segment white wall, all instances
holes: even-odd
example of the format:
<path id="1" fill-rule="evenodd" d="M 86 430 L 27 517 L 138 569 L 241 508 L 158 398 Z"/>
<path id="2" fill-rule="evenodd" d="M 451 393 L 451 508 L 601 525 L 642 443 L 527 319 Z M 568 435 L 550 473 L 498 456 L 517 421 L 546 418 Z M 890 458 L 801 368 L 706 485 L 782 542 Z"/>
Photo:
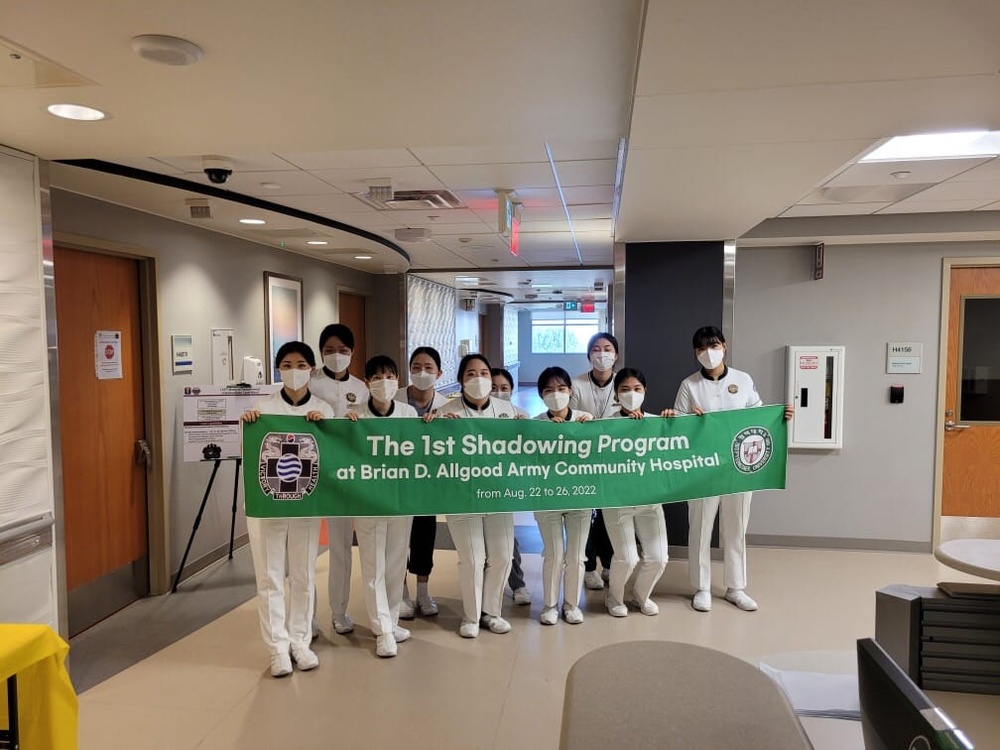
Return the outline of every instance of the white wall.
<path id="1" fill-rule="evenodd" d="M 889 547 L 930 546 L 932 530 L 940 301 L 942 258 L 1000 255 L 1000 245 L 989 243 L 827 246 L 824 280 L 812 281 L 813 247 L 740 248 L 737 260 L 733 365 L 752 374 L 766 404 L 785 401 L 785 346 L 791 344 L 841 344 L 846 346 L 844 449 L 838 452 L 800 451 L 789 455 L 788 488 L 783 492 L 756 493 L 749 531 L 750 535 L 875 540 Z M 922 375 L 885 375 L 885 349 L 889 341 L 923 342 L 924 359 Z M 896 406 L 888 403 L 888 385 L 899 382 L 905 386 L 905 402 Z"/>
<path id="2" fill-rule="evenodd" d="M 264 309 L 263 274 L 265 270 L 303 278 L 305 337 L 315 351 L 321 329 L 337 319 L 337 288 L 341 284 L 366 294 L 372 291 L 375 277 L 301 256 L 70 193 L 53 191 L 53 227 L 58 236 L 70 235 L 120 243 L 133 249 L 136 254 L 156 258 L 162 405 L 165 488 L 169 511 L 171 572 L 178 564 L 211 471 L 209 463 L 183 463 L 180 403 L 183 386 L 211 383 L 210 328 L 234 327 L 237 353 L 264 356 Z M 187 565 L 228 543 L 233 468 L 227 463 L 220 471 Z M 194 374 L 172 375 L 170 334 L 191 334 L 194 338 Z M 242 510 L 237 525 L 237 534 L 246 533 Z M 373 300 L 373 304 L 399 304 L 396 290 L 394 300 Z M 368 342 L 373 351 L 384 345 L 381 341 Z"/>
<path id="3" fill-rule="evenodd" d="M 0 530 L 24 529 L 27 521 L 43 514 L 54 516 L 52 437 L 49 406 L 48 365 L 44 292 L 40 190 L 36 158 L 0 147 L 0 474 L 4 477 L 0 492 Z M 34 622 L 57 628 L 56 558 L 54 544 L 0 566 L 0 622 Z"/>

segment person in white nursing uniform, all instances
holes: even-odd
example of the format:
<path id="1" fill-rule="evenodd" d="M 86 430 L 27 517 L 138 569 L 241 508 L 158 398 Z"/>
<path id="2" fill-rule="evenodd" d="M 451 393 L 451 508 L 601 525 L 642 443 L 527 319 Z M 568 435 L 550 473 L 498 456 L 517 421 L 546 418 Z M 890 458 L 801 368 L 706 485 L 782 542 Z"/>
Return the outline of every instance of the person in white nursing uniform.
<path id="1" fill-rule="evenodd" d="M 618 358 L 619 345 L 616 338 L 608 332 L 599 332 L 590 338 L 587 349 L 591 370 L 576 376 L 572 380 L 572 392 L 569 407 L 574 410 L 580 410 L 592 414 L 599 419 L 614 411 L 615 406 L 613 385 L 614 367 Z M 611 560 L 613 553 L 602 512 L 599 508 L 594 514 L 588 537 L 584 581 L 585 586 L 592 590 L 602 590 L 609 577 Z M 598 560 L 603 565 L 603 574 L 597 570 Z"/>
<path id="2" fill-rule="evenodd" d="M 543 608 L 539 618 L 542 624 L 555 625 L 560 617 L 558 607 L 560 588 L 564 591 L 562 615 L 568 624 L 580 624 L 584 619 L 579 605 L 586 555 L 586 544 L 593 510 L 587 509 L 540 511 L 533 513 L 543 541 Z M 567 371 L 560 367 L 550 367 L 540 373 L 537 383 L 538 391 L 548 409 L 534 418 L 555 423 L 586 422 L 595 418 L 589 412 L 569 408 L 572 392 L 571 379 Z"/>
<path id="3" fill-rule="evenodd" d="M 409 630 L 398 625 L 404 582 L 412 516 L 370 516 L 354 518 L 362 572 L 364 597 L 371 628 L 376 638 L 376 655 L 385 658 L 396 656 L 398 643 L 408 640 L 411 635 Z M 418 418 L 416 410 L 408 404 L 395 400 L 398 389 L 398 367 L 390 357 L 380 355 L 369 359 L 365 366 L 365 383 L 371 396 L 361 408 L 347 412 L 350 420 L 386 418 Z"/>
<path id="4" fill-rule="evenodd" d="M 322 366 L 314 371 L 310 386 L 311 392 L 332 405 L 336 417 L 345 417 L 349 411 L 358 409 L 366 403 L 369 395 L 363 381 L 348 372 L 355 345 L 354 333 L 347 326 L 339 323 L 326 326 L 321 333 L 319 342 Z M 353 623 L 347 613 L 351 582 L 352 564 L 353 518 L 345 517 L 328 517 L 327 522 L 329 557 L 328 591 L 334 629 L 337 634 L 346 634 L 353 631 Z"/>
<path id="5" fill-rule="evenodd" d="M 668 545 L 662 504 L 603 508 L 604 519 L 614 552 L 605 603 L 609 614 L 616 617 L 624 617 L 628 615 L 627 603 L 632 603 L 642 614 L 651 616 L 659 613 L 658 605 L 650 598 L 656 584 L 664 572 L 668 559 Z M 653 416 L 641 410 L 646 394 L 646 380 L 641 372 L 632 368 L 623 368 L 614 376 L 614 387 L 617 404 L 614 412 L 604 418 L 642 419 Z M 631 593 L 626 595 L 626 584 L 635 572 Z M 637 536 L 642 548 L 641 557 L 636 542 Z"/>
<path id="6" fill-rule="evenodd" d="M 509 574 L 513 552 L 513 514 L 508 512 L 447 515 L 446 520 L 458 554 L 463 613 L 459 634 L 466 638 L 478 637 L 481 624 L 493 633 L 502 634 L 511 631 L 510 623 L 502 617 L 503 591 Z M 515 419 L 517 414 L 511 403 L 490 396 L 492 384 L 489 361 L 481 354 L 469 354 L 462 358 L 458 370 L 458 378 L 462 388 L 461 396 L 440 407 L 438 414 L 442 417 L 482 419 Z"/>
<path id="7" fill-rule="evenodd" d="M 745 591 L 747 583 L 746 554 L 746 534 L 752 493 L 746 492 L 689 501 L 689 581 L 695 591 L 691 606 L 699 612 L 709 612 L 712 606 L 711 583 L 711 536 L 716 514 L 720 512 L 720 540 L 724 552 L 723 581 L 726 588 L 725 599 L 743 611 L 755 611 L 759 606 Z M 692 341 L 695 356 L 702 369 L 683 380 L 676 395 L 674 410 L 681 414 L 694 414 L 761 406 L 762 401 L 749 374 L 725 365 L 726 341 L 721 330 L 713 326 L 701 327 L 694 333 Z M 785 407 L 785 419 L 790 419 L 793 413 L 791 405 Z"/>
<path id="8" fill-rule="evenodd" d="M 404 578 L 403 597 L 400 612 L 401 619 L 414 619 L 416 614 L 426 617 L 437 615 L 439 611 L 437 603 L 429 593 L 429 577 L 433 568 L 433 555 L 436 537 L 437 516 L 415 516 L 411 528 L 407 569 L 416 579 L 416 601 L 411 600 L 408 587 Z M 423 417 L 436 414 L 437 410 L 447 402 L 447 398 L 435 390 L 435 386 L 442 373 L 441 356 L 437 350 L 427 345 L 415 348 L 409 359 L 410 386 L 397 392 L 396 400 L 407 404 L 415 409 L 418 416 Z"/>
<path id="9" fill-rule="evenodd" d="M 315 560 L 318 550 L 320 518 L 260 518 L 248 517 L 247 524 L 257 590 L 257 605 L 262 636 L 270 654 L 270 672 L 273 677 L 282 677 L 292 673 L 292 660 L 304 672 L 319 666 L 318 656 L 309 648 L 312 637 L 311 619 L 315 604 Z M 334 418 L 332 406 L 311 393 L 309 386 L 311 372 L 315 364 L 314 354 L 306 343 L 294 341 L 280 346 L 274 362 L 281 375 L 282 389 L 263 399 L 252 409 L 242 415 L 242 422 L 255 422 L 261 414 L 299 416 L 310 421 Z M 289 599 L 287 617 L 285 597 L 286 558 L 289 583 Z"/>

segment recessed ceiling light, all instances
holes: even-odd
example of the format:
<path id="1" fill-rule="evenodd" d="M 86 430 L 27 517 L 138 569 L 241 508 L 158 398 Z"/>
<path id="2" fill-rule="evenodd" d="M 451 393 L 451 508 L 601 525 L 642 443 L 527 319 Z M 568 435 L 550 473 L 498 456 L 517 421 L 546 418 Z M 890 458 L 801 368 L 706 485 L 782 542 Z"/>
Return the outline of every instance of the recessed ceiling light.
<path id="1" fill-rule="evenodd" d="M 240 223 L 250 225 L 262 225 L 266 224 L 266 220 L 255 218 L 243 218 L 239 220 Z"/>
<path id="2" fill-rule="evenodd" d="M 108 118 L 107 113 L 97 109 L 81 105 L 67 103 L 51 104 L 47 107 L 47 111 L 51 114 L 58 117 L 78 121 L 100 121 Z"/>
<path id="3" fill-rule="evenodd" d="M 309 245 L 321 246 L 329 244 L 328 241 L 322 240 L 310 240 L 306 242 Z"/>
<path id="4" fill-rule="evenodd" d="M 282 189 L 283 186 L 281 184 L 274 182 L 261 182 L 260 185 L 261 188 L 269 190 L 277 190 Z"/>
<path id="5" fill-rule="evenodd" d="M 912 172 L 908 170 L 898 170 L 890 173 L 890 176 L 897 180 L 906 180 L 911 176 Z"/>
<path id="6" fill-rule="evenodd" d="M 354 258 L 358 260 L 368 260 L 372 259 L 373 256 L 369 255 L 355 255 Z"/>
<path id="7" fill-rule="evenodd" d="M 862 163 L 869 162 L 994 157 L 1000 154 L 1000 132 L 976 131 L 899 136 L 893 138 L 860 159 Z"/>

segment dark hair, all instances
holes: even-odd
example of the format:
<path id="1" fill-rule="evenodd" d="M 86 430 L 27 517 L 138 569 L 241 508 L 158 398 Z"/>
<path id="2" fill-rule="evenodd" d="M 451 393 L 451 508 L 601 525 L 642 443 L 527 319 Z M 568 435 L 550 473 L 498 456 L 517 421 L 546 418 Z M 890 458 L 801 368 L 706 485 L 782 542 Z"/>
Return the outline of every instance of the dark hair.
<path id="1" fill-rule="evenodd" d="M 279 368 L 282 360 L 288 355 L 292 353 L 300 353 L 306 361 L 311 367 L 315 367 L 316 363 L 315 357 L 313 351 L 309 345 L 300 341 L 289 341 L 282 345 L 277 351 L 274 364 L 275 368 Z"/>
<path id="2" fill-rule="evenodd" d="M 415 357 L 419 355 L 424 354 L 430 357 L 436 365 L 438 370 L 441 371 L 442 367 L 441 357 L 438 351 L 432 347 L 426 346 L 420 346 L 415 349 L 410 356 L 409 361 L 409 365 L 412 366 Z"/>
<path id="3" fill-rule="evenodd" d="M 616 338 L 611 333 L 605 332 L 600 332 L 593 335 L 588 342 L 587 349 L 588 354 L 598 340 L 605 339 L 613 346 L 616 356 L 619 352 L 619 344 Z"/>
<path id="4" fill-rule="evenodd" d="M 385 355 L 375 355 L 366 362 L 365 369 L 365 378 L 370 379 L 377 374 L 382 373 L 394 374 L 398 379 L 399 371 L 396 363 L 392 358 Z"/>
<path id="5" fill-rule="evenodd" d="M 631 378 L 637 379 L 645 390 L 646 386 L 646 380 L 642 372 L 634 368 L 625 367 L 618 371 L 614 378 L 614 390 L 616 394 L 620 385 L 625 379 L 632 377 Z"/>
<path id="6" fill-rule="evenodd" d="M 506 369 L 502 368 L 491 368 L 491 376 L 494 377 L 500 376 L 506 379 L 510 385 L 513 390 L 514 387 L 514 383 L 512 374 Z"/>
<path id="7" fill-rule="evenodd" d="M 335 323 L 326 326 L 320 334 L 319 345 L 321 351 L 329 339 L 333 337 L 337 338 L 346 346 L 353 351 L 355 347 L 355 340 L 354 335 L 350 328 L 343 324 L 339 323 Z"/>
<path id="8" fill-rule="evenodd" d="M 563 368 L 556 366 L 544 369 L 538 377 L 537 384 L 538 394 L 542 395 L 543 389 L 548 386 L 549 382 L 554 379 L 558 381 L 565 386 L 572 387 L 571 377 L 567 371 Z"/>
<path id="9" fill-rule="evenodd" d="M 725 343 L 726 340 L 721 330 L 714 326 L 704 326 L 695 331 L 692 338 L 692 344 L 694 349 L 698 349 L 710 346 L 715 343 Z"/>
<path id="10" fill-rule="evenodd" d="M 488 360 L 482 353 L 471 353 L 464 356 L 460 361 L 457 371 L 457 380 L 461 383 L 464 379 L 464 373 L 469 363 L 474 360 L 480 360 L 485 364 L 487 368 L 492 369 Z"/>

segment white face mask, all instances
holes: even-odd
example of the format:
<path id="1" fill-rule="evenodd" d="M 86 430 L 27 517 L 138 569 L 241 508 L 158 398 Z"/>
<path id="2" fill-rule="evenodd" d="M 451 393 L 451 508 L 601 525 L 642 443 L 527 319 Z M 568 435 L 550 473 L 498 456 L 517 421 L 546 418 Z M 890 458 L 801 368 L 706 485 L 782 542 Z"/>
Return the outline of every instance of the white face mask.
<path id="1" fill-rule="evenodd" d="M 624 409 L 631 412 L 639 409 L 644 401 L 645 393 L 637 391 L 627 391 L 618 394 L 618 398 L 619 402 Z"/>
<path id="2" fill-rule="evenodd" d="M 398 379 L 384 379 L 382 380 L 372 381 L 369 386 L 369 390 L 374 400 L 381 402 L 389 402 L 394 398 L 398 390 Z"/>
<path id="3" fill-rule="evenodd" d="M 593 354 L 590 357 L 590 361 L 595 370 L 606 372 L 611 370 L 617 358 L 613 352 L 602 352 Z"/>
<path id="4" fill-rule="evenodd" d="M 568 406 L 571 395 L 567 392 L 555 391 L 543 396 L 543 401 L 551 413 L 560 412 Z"/>
<path id="5" fill-rule="evenodd" d="M 706 370 L 713 370 L 721 364 L 724 358 L 725 350 L 721 348 L 716 349 L 710 348 L 702 351 L 697 354 L 697 360 Z"/>
<path id="6" fill-rule="evenodd" d="M 353 356 L 336 353 L 323 356 L 324 366 L 332 372 L 337 373 L 345 371 L 349 366 Z"/>
<path id="7" fill-rule="evenodd" d="M 411 373 L 411 383 L 419 390 L 427 390 L 433 388 L 438 377 L 434 374 L 426 371 L 421 371 L 416 373 Z"/>
<path id="8" fill-rule="evenodd" d="M 311 376 L 311 370 L 307 369 L 288 369 L 286 370 L 280 370 L 281 379 L 283 384 L 291 390 L 296 391 L 304 387 L 309 383 Z"/>
<path id="9" fill-rule="evenodd" d="M 507 401 L 511 401 L 512 391 L 491 391 L 490 396 L 502 400 Z"/>
<path id="10" fill-rule="evenodd" d="M 475 400 L 482 399 L 490 395 L 492 387 L 492 382 L 491 378 L 485 377 L 476 377 L 465 381 L 463 384 L 463 390 L 468 397 Z"/>

